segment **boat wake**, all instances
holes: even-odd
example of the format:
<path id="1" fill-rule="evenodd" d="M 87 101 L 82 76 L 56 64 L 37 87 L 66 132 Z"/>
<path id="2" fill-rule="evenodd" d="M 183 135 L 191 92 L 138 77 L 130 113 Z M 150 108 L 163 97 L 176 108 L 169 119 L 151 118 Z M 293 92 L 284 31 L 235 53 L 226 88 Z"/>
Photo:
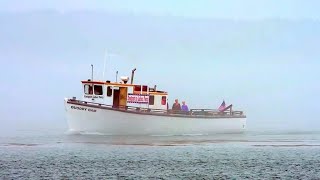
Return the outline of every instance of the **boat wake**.
<path id="1" fill-rule="evenodd" d="M 209 134 L 170 134 L 166 135 L 151 135 L 149 136 L 156 137 L 167 137 L 182 136 L 206 136 Z"/>
<path id="2" fill-rule="evenodd" d="M 81 131 L 69 130 L 64 134 L 71 135 L 90 135 L 105 136 L 112 136 L 112 134 L 108 134 L 99 132 L 93 132 Z"/>
<path id="3" fill-rule="evenodd" d="M 109 134 L 105 133 L 97 132 L 79 131 L 71 130 L 69 130 L 64 133 L 67 135 L 89 135 L 106 136 L 119 136 L 117 135 Z M 156 134 L 152 135 L 153 134 L 149 135 L 145 135 L 145 136 L 158 137 L 167 137 L 184 136 L 208 136 L 208 134 Z M 144 135 L 140 135 L 138 136 L 142 136 Z"/>

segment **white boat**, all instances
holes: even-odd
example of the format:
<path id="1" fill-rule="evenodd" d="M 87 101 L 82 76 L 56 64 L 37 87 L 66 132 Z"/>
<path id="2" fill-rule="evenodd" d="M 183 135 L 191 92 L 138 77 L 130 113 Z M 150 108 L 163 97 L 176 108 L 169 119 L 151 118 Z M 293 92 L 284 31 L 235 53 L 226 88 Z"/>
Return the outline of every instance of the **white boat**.
<path id="1" fill-rule="evenodd" d="M 128 83 L 129 77 L 121 77 L 121 82 L 99 81 L 91 79 L 81 81 L 83 89 L 83 95 L 81 99 L 74 97 L 64 99 L 67 123 L 70 131 L 92 133 L 101 133 L 111 135 L 178 135 L 228 133 L 241 133 L 245 131 L 246 127 L 246 115 L 241 111 L 236 111 L 232 110 L 232 105 L 218 109 L 191 109 L 184 111 L 170 109 L 168 103 L 168 92 L 157 90 L 155 85 L 152 89 L 146 85 L 136 84 L 133 83 L 134 69 L 131 76 L 131 83 Z"/>

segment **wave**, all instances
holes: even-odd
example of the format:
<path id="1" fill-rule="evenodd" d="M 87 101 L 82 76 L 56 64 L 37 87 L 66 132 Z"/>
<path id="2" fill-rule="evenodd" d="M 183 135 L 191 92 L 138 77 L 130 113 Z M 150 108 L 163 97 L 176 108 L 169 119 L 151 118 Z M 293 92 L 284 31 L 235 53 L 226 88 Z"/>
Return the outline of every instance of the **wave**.
<path id="1" fill-rule="evenodd" d="M 246 134 L 251 135 L 320 135 L 320 131 L 318 130 L 248 130 L 244 133 Z"/>
<path id="2" fill-rule="evenodd" d="M 316 144 L 270 144 L 268 145 L 253 145 L 251 146 L 260 147 L 320 147 L 320 145 Z"/>
<path id="3" fill-rule="evenodd" d="M 30 143 L 31 144 L 27 143 L 8 143 L 4 144 L 1 144 L 1 146 L 14 147 L 25 147 L 38 146 L 42 144 L 38 144 Z"/>

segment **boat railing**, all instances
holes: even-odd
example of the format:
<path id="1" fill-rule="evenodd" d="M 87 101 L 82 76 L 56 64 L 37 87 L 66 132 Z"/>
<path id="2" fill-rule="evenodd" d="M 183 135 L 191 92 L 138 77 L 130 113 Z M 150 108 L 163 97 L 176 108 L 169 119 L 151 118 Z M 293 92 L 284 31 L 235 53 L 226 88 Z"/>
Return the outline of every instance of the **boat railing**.
<path id="1" fill-rule="evenodd" d="M 98 106 L 106 108 L 121 110 L 126 111 L 136 112 L 143 113 L 161 113 L 177 115 L 198 116 L 242 116 L 244 115 L 243 111 L 234 111 L 230 109 L 225 111 L 220 111 L 216 109 L 191 109 L 187 112 L 183 111 L 177 111 L 170 109 L 155 109 L 147 108 L 132 106 L 121 106 L 121 105 L 114 107 L 116 106 L 104 104 L 92 102 L 88 102 L 79 100 L 69 99 L 69 101 L 82 104 L 80 103 L 96 106 Z"/>
<path id="2" fill-rule="evenodd" d="M 217 110 L 219 109 L 190 109 L 190 112 L 194 115 L 230 115 L 234 116 L 239 115 L 239 116 L 243 115 L 243 111 L 234 111 L 230 109 L 231 110 L 221 111 Z"/>

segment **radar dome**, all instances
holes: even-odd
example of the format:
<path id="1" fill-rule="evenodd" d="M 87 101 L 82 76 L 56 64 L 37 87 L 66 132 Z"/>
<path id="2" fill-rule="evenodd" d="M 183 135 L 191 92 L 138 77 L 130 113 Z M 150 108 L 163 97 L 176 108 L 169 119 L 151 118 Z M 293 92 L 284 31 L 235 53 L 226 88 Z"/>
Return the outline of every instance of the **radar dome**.
<path id="1" fill-rule="evenodd" d="M 120 79 L 126 84 L 128 82 L 129 78 L 128 76 L 121 76 Z"/>

